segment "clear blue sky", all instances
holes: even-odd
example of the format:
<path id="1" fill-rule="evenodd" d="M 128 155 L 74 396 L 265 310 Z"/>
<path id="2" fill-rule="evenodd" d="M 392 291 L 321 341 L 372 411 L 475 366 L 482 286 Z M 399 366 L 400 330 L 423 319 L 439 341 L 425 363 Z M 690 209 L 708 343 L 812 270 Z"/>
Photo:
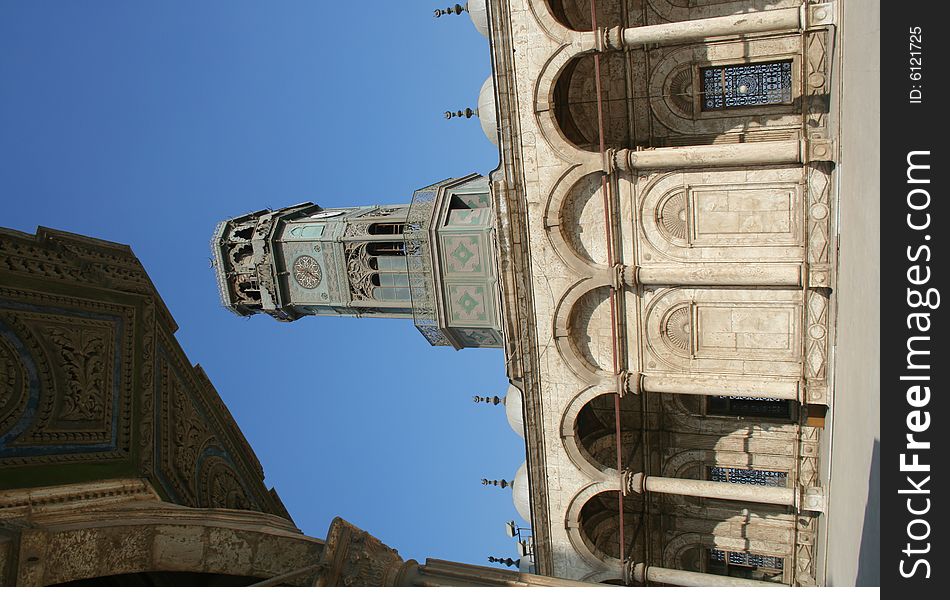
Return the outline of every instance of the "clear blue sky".
<path id="1" fill-rule="evenodd" d="M 472 404 L 471 395 L 503 394 L 507 386 L 503 351 L 431 348 L 409 322 L 399 320 L 308 318 L 287 325 L 262 316 L 242 320 L 219 307 L 207 246 L 216 221 L 250 211 L 308 201 L 328 206 L 407 202 L 413 191 L 443 178 L 493 170 L 499 157 L 474 120 L 443 120 L 442 111 L 474 106 L 479 87 L 491 71 L 488 44 L 465 16 L 433 19 L 432 9 L 449 5 L 443 0 L 410 1 L 0 0 L 0 225 L 33 233 L 38 224 L 129 244 L 142 261 L 180 326 L 178 339 L 192 361 L 203 365 L 263 463 L 269 485 L 275 486 L 302 531 L 321 538 L 337 514 L 372 532 L 407 558 L 435 557 L 487 565 L 486 556 L 516 556 L 502 524 L 517 517 L 508 491 L 480 486 L 480 478 L 511 478 L 524 458 L 523 442 L 507 427 L 502 408 Z"/>

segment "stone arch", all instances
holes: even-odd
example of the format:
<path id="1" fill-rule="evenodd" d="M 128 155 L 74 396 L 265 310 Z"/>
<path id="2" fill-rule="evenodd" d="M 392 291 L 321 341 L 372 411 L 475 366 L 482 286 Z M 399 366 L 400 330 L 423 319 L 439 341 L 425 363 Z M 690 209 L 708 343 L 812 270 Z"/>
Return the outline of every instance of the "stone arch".
<path id="1" fill-rule="evenodd" d="M 591 0 L 545 0 L 551 15 L 565 28 L 575 31 L 591 31 L 593 27 L 591 16 Z M 626 25 L 623 18 L 624 1 L 620 0 L 608 2 L 601 0 L 596 3 L 597 13 L 597 25 L 600 28 Z"/>
<path id="2" fill-rule="evenodd" d="M 634 545 L 639 529 L 638 525 L 642 516 L 642 498 L 638 495 L 623 497 L 624 525 L 624 535 L 621 541 L 619 531 L 619 498 L 617 490 L 604 490 L 595 494 L 589 495 L 578 508 L 576 514 L 577 521 L 576 533 L 572 538 L 600 563 L 611 569 L 620 566 L 620 544 L 623 543 L 625 558 L 634 555 Z"/>
<path id="3" fill-rule="evenodd" d="M 611 585 L 626 585 L 623 581 L 623 572 L 621 571 L 610 572 L 601 570 L 597 570 L 588 573 L 579 579 L 581 581 Z"/>
<path id="4" fill-rule="evenodd" d="M 531 13 L 543 32 L 551 39 L 559 42 L 568 38 L 570 33 L 570 28 L 565 26 L 565 22 L 554 13 L 552 4 L 547 0 L 529 0 L 527 5 Z"/>
<path id="5" fill-rule="evenodd" d="M 584 202 L 584 191 L 590 191 L 590 181 L 596 181 L 598 185 L 602 167 L 598 159 L 598 164 L 576 164 L 566 169 L 554 184 L 547 198 L 543 217 L 545 230 L 548 239 L 562 261 L 582 276 L 593 276 L 596 270 L 606 268 L 606 259 L 598 264 L 597 260 L 605 252 L 589 252 L 586 247 L 596 245 L 591 238 L 597 234 L 593 228 L 588 236 L 579 230 L 578 219 L 587 218 L 591 224 L 596 217 L 596 207 L 588 205 L 598 204 L 598 198 L 590 197 Z M 581 215 L 573 214 L 580 208 Z M 601 220 L 603 214 L 601 209 L 600 216 Z"/>
<path id="6" fill-rule="evenodd" d="M 569 455 L 585 473 L 595 469 L 598 475 L 597 479 L 617 477 L 616 462 L 616 431 L 614 409 L 614 391 L 599 386 L 590 389 L 575 399 L 569 406 L 562 421 L 561 433 L 566 446 L 570 445 Z M 621 447 L 629 448 L 634 446 L 633 437 L 640 431 L 641 419 L 639 401 L 635 396 L 627 394 L 621 397 Z"/>
<path id="7" fill-rule="evenodd" d="M 551 110 L 561 135 L 577 149 L 599 153 L 599 125 L 594 54 L 586 53 L 574 56 L 563 65 L 555 80 L 551 94 Z M 627 148 L 632 146 L 629 132 L 630 128 L 627 108 L 628 100 L 625 88 L 618 92 L 616 87 L 602 84 L 601 93 L 605 143 L 606 148 Z M 627 69 L 627 56 L 620 51 L 599 54 L 602 83 L 617 79 L 622 80 Z"/>
<path id="8" fill-rule="evenodd" d="M 565 527 L 570 541 L 574 549 L 595 571 L 622 572 L 622 565 L 618 559 L 601 555 L 599 556 L 592 551 L 590 546 L 585 541 L 580 529 L 581 523 L 581 513 L 583 508 L 589 500 L 602 493 L 613 492 L 615 498 L 620 489 L 620 482 L 618 478 L 613 481 L 603 481 L 595 482 L 578 491 L 571 500 L 565 515 Z"/>
<path id="9" fill-rule="evenodd" d="M 583 380 L 591 384 L 605 383 L 611 379 L 608 370 L 612 370 L 612 356 L 607 356 L 610 331 L 609 302 L 610 271 L 605 270 L 597 275 L 577 282 L 562 297 L 555 310 L 554 327 L 555 344 L 561 357 L 573 372 Z"/>
<path id="10" fill-rule="evenodd" d="M 555 190 L 559 195 L 556 202 L 548 202 L 546 221 L 552 224 L 548 230 L 552 243 L 567 263 L 580 266 L 577 270 L 589 273 L 593 268 L 608 268 L 608 250 L 605 239 L 605 213 L 603 197 L 602 172 L 597 171 L 584 174 L 577 173 L 571 179 L 571 186 L 562 195 L 563 188 Z"/>
<path id="11" fill-rule="evenodd" d="M 586 451 L 579 445 L 576 435 L 576 424 L 577 416 L 586 404 L 600 395 L 610 393 L 615 390 L 605 385 L 596 385 L 588 387 L 578 394 L 568 403 L 561 420 L 561 440 L 567 455 L 576 466 L 593 480 L 600 481 L 619 477 L 615 469 L 601 469 L 596 466 Z"/>
<path id="12" fill-rule="evenodd" d="M 268 514 L 230 509 L 194 509 L 155 501 L 131 502 L 121 507 L 86 511 L 57 511 L 47 514 L 34 513 L 32 519 L 35 529 L 22 529 L 20 533 L 17 585 L 54 585 L 125 574 L 170 572 L 215 574 L 263 580 L 316 564 L 320 561 L 324 546 L 323 541 L 301 534 L 288 520 Z M 316 574 L 315 570 L 290 583 L 307 585 Z"/>
<path id="13" fill-rule="evenodd" d="M 599 155 L 579 148 L 564 131 L 555 114 L 555 88 L 562 75 L 572 61 L 583 48 L 582 38 L 575 33 L 570 41 L 565 43 L 552 53 L 540 70 L 535 85 L 534 111 L 539 130 L 550 148 L 567 163 L 582 163 L 595 157 L 599 163 Z"/>
<path id="14" fill-rule="evenodd" d="M 682 556 L 688 551 L 693 548 L 698 548 L 702 549 L 708 542 L 709 536 L 697 533 L 684 533 L 671 538 L 666 544 L 663 551 L 663 566 L 669 568 L 674 568 L 683 569 L 687 566 L 683 564 Z"/>

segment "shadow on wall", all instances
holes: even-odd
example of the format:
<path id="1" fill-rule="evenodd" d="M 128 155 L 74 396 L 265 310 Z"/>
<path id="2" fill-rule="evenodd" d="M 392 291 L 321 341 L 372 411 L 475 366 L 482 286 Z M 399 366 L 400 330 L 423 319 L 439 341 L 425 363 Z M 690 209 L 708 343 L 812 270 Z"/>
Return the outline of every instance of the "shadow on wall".
<path id="1" fill-rule="evenodd" d="M 880 586 L 880 442 L 876 438 L 873 445 L 869 476 L 868 493 L 864 517 L 858 564 L 855 586 Z"/>

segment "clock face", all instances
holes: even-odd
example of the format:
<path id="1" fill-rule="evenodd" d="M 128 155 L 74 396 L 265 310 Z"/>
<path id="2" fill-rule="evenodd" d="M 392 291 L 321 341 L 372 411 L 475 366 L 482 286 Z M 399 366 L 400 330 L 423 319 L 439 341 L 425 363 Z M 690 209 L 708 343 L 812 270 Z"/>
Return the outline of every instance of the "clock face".
<path id="1" fill-rule="evenodd" d="M 298 284 L 305 288 L 310 289 L 316 288 L 320 284 L 322 277 L 322 273 L 321 268 L 318 262 L 314 257 L 307 255 L 301 255 L 293 262 L 293 275 Z"/>

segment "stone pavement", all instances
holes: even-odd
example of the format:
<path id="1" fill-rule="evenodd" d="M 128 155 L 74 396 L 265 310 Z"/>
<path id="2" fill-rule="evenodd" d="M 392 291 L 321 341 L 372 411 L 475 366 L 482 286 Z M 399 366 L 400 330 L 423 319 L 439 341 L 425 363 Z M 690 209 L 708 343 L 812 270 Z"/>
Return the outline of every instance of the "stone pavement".
<path id="1" fill-rule="evenodd" d="M 879 176 L 880 132 L 879 79 L 880 15 L 879 0 L 851 1 L 838 4 L 843 9 L 837 78 L 840 92 L 837 114 L 839 121 L 839 272 L 836 290 L 838 298 L 837 343 L 835 350 L 835 395 L 833 417 L 822 438 L 825 457 L 830 444 L 830 464 L 822 464 L 823 480 L 829 491 L 829 506 L 820 536 L 819 581 L 829 586 L 880 585 L 880 494 L 879 461 L 880 457 L 879 320 L 880 273 L 879 256 Z"/>

